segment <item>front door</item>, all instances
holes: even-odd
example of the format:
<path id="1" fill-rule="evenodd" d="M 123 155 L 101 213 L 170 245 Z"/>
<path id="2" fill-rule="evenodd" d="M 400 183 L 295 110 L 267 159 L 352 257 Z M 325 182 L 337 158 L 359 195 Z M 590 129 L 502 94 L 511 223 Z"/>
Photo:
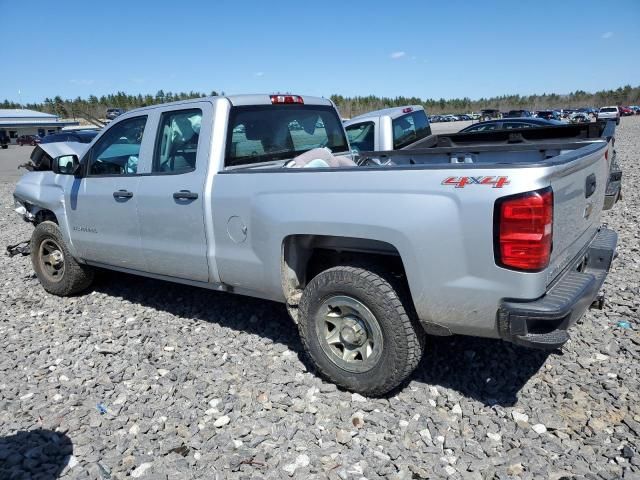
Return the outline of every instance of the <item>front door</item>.
<path id="1" fill-rule="evenodd" d="M 138 165 L 144 161 L 147 154 L 147 148 L 142 148 L 148 135 L 145 131 L 148 116 L 143 115 L 119 121 L 108 128 L 87 153 L 83 159 L 86 164 L 86 174 L 84 178 L 74 180 L 73 186 L 66 199 L 69 205 L 69 220 L 75 247 L 84 259 L 108 265 L 137 270 L 146 270 L 146 262 L 141 248 L 140 229 L 137 212 L 138 190 L 141 178 L 138 174 Z"/>
<path id="2" fill-rule="evenodd" d="M 189 105 L 190 108 L 165 107 L 161 110 L 155 141 L 150 175 L 141 177 L 138 188 L 137 205 L 140 222 L 141 236 L 149 272 L 178 278 L 205 282 L 209 280 L 209 271 L 207 259 L 207 240 L 205 232 L 205 192 L 204 187 L 208 168 L 212 120 L 211 103 L 199 102 Z"/>

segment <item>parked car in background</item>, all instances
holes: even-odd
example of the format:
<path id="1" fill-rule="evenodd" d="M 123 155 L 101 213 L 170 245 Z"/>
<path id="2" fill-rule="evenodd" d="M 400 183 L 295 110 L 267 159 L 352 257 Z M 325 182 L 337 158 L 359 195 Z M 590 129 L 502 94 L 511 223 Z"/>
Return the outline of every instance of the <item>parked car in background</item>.
<path id="1" fill-rule="evenodd" d="M 28 145 L 33 146 L 40 143 L 42 138 L 36 135 L 22 135 L 17 138 L 16 143 L 20 146 Z"/>
<path id="2" fill-rule="evenodd" d="M 475 132 L 498 130 L 522 128 L 544 127 L 558 125 L 564 125 L 561 121 L 555 120 L 548 120 L 541 118 L 530 117 L 532 118 L 523 117 L 521 118 L 508 118 L 481 122 L 470 126 L 460 130 L 460 133 Z"/>
<path id="3" fill-rule="evenodd" d="M 591 116 L 597 116 L 597 109 L 589 107 L 582 107 L 584 108 L 580 108 L 576 111 L 583 113 L 585 113 Z"/>
<path id="4" fill-rule="evenodd" d="M 636 115 L 640 114 L 640 106 L 633 105 L 628 107 L 633 110 Z"/>
<path id="5" fill-rule="evenodd" d="M 472 117 L 466 114 L 460 114 L 462 115 L 457 115 L 458 119 L 458 120 L 463 121 L 471 121 L 472 119 Z"/>
<path id="6" fill-rule="evenodd" d="M 539 118 L 549 120 L 561 120 L 561 116 L 560 115 L 557 111 L 551 110 L 543 110 L 537 112 L 536 117 Z"/>
<path id="7" fill-rule="evenodd" d="M 635 113 L 631 108 L 623 106 L 621 106 L 617 108 L 619 108 L 620 114 L 622 116 L 631 116 L 635 114 Z"/>
<path id="8" fill-rule="evenodd" d="M 481 111 L 480 118 L 484 121 L 501 118 L 502 116 L 501 112 L 497 109 L 482 109 Z"/>
<path id="9" fill-rule="evenodd" d="M 589 114 L 585 112 L 577 111 L 576 111 L 569 116 L 569 121 L 572 123 L 586 123 L 591 121 L 591 118 Z"/>
<path id="10" fill-rule="evenodd" d="M 107 119 L 112 120 L 116 118 L 126 112 L 126 110 L 121 108 L 109 108 L 111 109 L 107 109 L 105 117 Z"/>
<path id="11" fill-rule="evenodd" d="M 90 143 L 99 132 L 99 130 L 91 129 L 81 130 L 62 131 L 42 137 L 41 143 L 67 142 Z"/>
<path id="12" fill-rule="evenodd" d="M 528 110 L 511 110 L 503 117 L 508 118 L 531 117 L 533 116 L 531 112 Z"/>
<path id="13" fill-rule="evenodd" d="M 344 124 L 351 149 L 358 151 L 377 151 L 401 149 L 409 144 L 426 137 L 432 134 L 428 118 L 422 106 L 415 105 L 409 106 L 389 108 L 370 112 L 353 118 Z"/>
<path id="14" fill-rule="evenodd" d="M 599 109 L 597 117 L 600 120 L 615 120 L 618 126 L 620 122 L 620 114 L 619 110 L 617 106 L 609 106 L 607 107 L 603 107 Z"/>
<path id="15" fill-rule="evenodd" d="M 467 115 L 474 119 L 472 120 L 477 120 L 481 118 L 481 113 L 479 112 L 473 112 Z"/>

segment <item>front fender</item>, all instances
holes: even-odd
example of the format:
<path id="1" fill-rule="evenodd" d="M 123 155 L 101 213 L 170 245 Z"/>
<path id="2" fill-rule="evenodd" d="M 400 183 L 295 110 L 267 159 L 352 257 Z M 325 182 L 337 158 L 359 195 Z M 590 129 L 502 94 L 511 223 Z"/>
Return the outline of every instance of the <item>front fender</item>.
<path id="1" fill-rule="evenodd" d="M 68 248 L 74 257 L 78 258 L 78 253 L 73 243 L 68 217 L 66 211 L 66 204 L 65 193 L 72 183 L 74 178 L 69 175 L 61 175 L 48 171 L 37 172 L 35 171 L 24 174 L 16 185 L 14 196 L 25 205 L 30 213 L 34 215 L 43 210 L 50 211 L 55 215 L 57 222 Z"/>

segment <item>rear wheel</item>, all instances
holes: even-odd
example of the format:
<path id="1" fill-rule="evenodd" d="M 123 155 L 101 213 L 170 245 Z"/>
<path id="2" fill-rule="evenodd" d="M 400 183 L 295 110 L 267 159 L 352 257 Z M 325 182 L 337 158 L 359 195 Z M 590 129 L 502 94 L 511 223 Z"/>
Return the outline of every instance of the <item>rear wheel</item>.
<path id="1" fill-rule="evenodd" d="M 50 293 L 61 296 L 70 296 L 87 288 L 93 280 L 94 272 L 92 268 L 78 263 L 72 256 L 68 250 L 58 226 L 54 222 L 46 221 L 39 224 L 35 229 L 31 238 L 31 259 L 34 270 L 43 288 Z"/>
<path id="2" fill-rule="evenodd" d="M 320 273 L 308 284 L 302 296 L 299 308 L 299 329 L 306 352 L 321 374 L 333 382 L 347 389 L 369 395 L 382 395 L 396 387 L 410 375 L 421 359 L 424 346 L 424 332 L 415 319 L 409 300 L 403 304 L 401 298 L 402 286 L 387 276 L 363 268 L 351 266 L 338 266 Z"/>

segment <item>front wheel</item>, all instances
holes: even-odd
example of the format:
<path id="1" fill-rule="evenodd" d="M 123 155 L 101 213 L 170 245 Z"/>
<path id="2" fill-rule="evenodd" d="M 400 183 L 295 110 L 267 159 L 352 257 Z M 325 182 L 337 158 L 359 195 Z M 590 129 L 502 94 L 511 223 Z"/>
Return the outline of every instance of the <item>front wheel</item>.
<path id="1" fill-rule="evenodd" d="M 31 237 L 31 259 L 34 270 L 42 286 L 48 292 L 60 296 L 70 296 L 85 289 L 93 282 L 94 272 L 92 268 L 78 263 L 72 256 L 68 250 L 58 226 L 54 222 L 45 221 L 37 225 Z"/>
<path id="2" fill-rule="evenodd" d="M 304 291 L 299 307 L 299 329 L 306 352 L 321 374 L 331 381 L 349 390 L 369 395 L 383 395 L 399 385 L 414 371 L 422 356 L 424 345 L 424 332 L 416 320 L 409 300 L 403 302 L 401 298 L 402 286 L 393 281 L 389 275 L 383 276 L 370 270 L 353 266 L 339 266 L 324 271 L 311 280 Z"/>

